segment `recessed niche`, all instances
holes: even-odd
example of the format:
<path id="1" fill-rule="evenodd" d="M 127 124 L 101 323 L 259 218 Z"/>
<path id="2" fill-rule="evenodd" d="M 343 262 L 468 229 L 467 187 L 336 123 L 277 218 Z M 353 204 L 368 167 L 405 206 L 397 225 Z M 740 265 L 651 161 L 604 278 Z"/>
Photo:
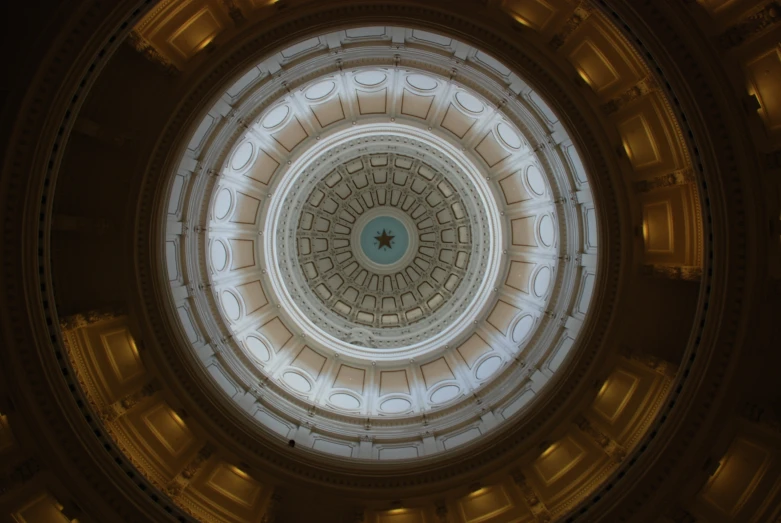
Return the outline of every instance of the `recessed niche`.
<path id="1" fill-rule="evenodd" d="M 407 411 L 411 408 L 411 404 L 408 400 L 401 398 L 393 398 L 386 400 L 380 404 L 380 410 L 389 413 L 399 413 Z"/>
<path id="2" fill-rule="evenodd" d="M 548 289 L 551 277 L 551 272 L 550 268 L 546 267 L 542 267 L 537 273 L 535 277 L 533 286 L 535 294 L 539 297 L 544 296 Z"/>
<path id="3" fill-rule="evenodd" d="M 431 403 L 438 404 L 446 402 L 458 396 L 460 389 L 458 386 L 452 385 L 446 385 L 436 390 L 430 397 Z"/>
<path id="4" fill-rule="evenodd" d="M 470 112 L 475 113 L 481 113 L 484 109 L 484 104 L 475 97 L 465 92 L 458 92 L 455 96 L 456 100 L 460 106 Z"/>
<path id="5" fill-rule="evenodd" d="M 526 177 L 529 187 L 534 194 L 538 196 L 543 196 L 545 192 L 545 184 L 543 176 L 539 168 L 535 164 L 528 167 L 526 173 Z"/>
<path id="6" fill-rule="evenodd" d="M 355 397 L 349 394 L 343 393 L 336 393 L 330 396 L 329 400 L 334 406 L 345 409 L 350 410 L 356 409 L 360 407 L 360 401 Z"/>
<path id="7" fill-rule="evenodd" d="M 214 215 L 216 219 L 221 220 L 226 218 L 231 208 L 232 202 L 232 196 L 231 192 L 227 188 L 223 188 L 218 194 L 215 201 L 214 210 Z"/>
<path id="8" fill-rule="evenodd" d="M 378 71 L 367 71 L 356 74 L 354 78 L 357 83 L 366 86 L 373 86 L 381 84 L 385 80 L 387 76 L 385 74 Z"/>
<path id="9" fill-rule="evenodd" d="M 513 149 L 518 149 L 521 147 L 522 143 L 521 139 L 516 132 L 511 129 L 507 124 L 503 123 L 499 123 L 497 127 L 497 131 L 502 141 L 508 146 Z"/>
<path id="10" fill-rule="evenodd" d="M 289 114 L 290 110 L 288 106 L 283 105 L 276 108 L 269 112 L 263 120 L 262 124 L 264 128 L 270 129 L 276 127 L 282 123 L 286 118 Z"/>
<path id="11" fill-rule="evenodd" d="M 241 312 L 240 304 L 237 298 L 230 292 L 226 291 L 222 293 L 222 302 L 226 315 L 230 320 L 235 321 L 239 319 Z"/>
<path id="12" fill-rule="evenodd" d="M 525 339 L 531 330 L 534 324 L 534 318 L 530 315 L 526 315 L 521 318 L 515 325 L 512 332 L 512 340 L 517 343 Z"/>
<path id="13" fill-rule="evenodd" d="M 245 142 L 237 148 L 233 155 L 231 162 L 231 169 L 238 171 L 244 169 L 249 163 L 255 148 L 251 142 Z"/>
<path id="14" fill-rule="evenodd" d="M 246 338 L 245 343 L 250 354 L 257 360 L 265 363 L 269 361 L 271 356 L 269 350 L 263 342 L 258 338 L 254 336 L 250 336 Z"/>
<path id="15" fill-rule="evenodd" d="M 306 393 L 310 392 L 312 387 L 309 381 L 301 375 L 297 373 L 293 372 L 286 372 L 283 376 L 283 380 L 293 389 L 299 392 Z"/>
<path id="16" fill-rule="evenodd" d="M 549 215 L 545 215 L 540 219 L 539 226 L 540 240 L 547 248 L 553 245 L 555 238 L 555 233 L 554 224 L 552 219 Z"/>
<path id="17" fill-rule="evenodd" d="M 213 266 L 215 270 L 220 271 L 224 270 L 227 264 L 228 254 L 227 250 L 224 244 L 220 241 L 214 240 L 211 245 L 211 258 Z"/>
<path id="18" fill-rule="evenodd" d="M 497 356 L 492 356 L 483 361 L 477 368 L 475 375 L 478 380 L 482 380 L 486 379 L 492 375 L 498 370 L 501 365 L 501 358 Z"/>
<path id="19" fill-rule="evenodd" d="M 407 77 L 407 81 L 411 86 L 420 90 L 432 90 L 436 88 L 438 84 L 434 79 L 428 76 L 418 74 L 414 74 Z"/>

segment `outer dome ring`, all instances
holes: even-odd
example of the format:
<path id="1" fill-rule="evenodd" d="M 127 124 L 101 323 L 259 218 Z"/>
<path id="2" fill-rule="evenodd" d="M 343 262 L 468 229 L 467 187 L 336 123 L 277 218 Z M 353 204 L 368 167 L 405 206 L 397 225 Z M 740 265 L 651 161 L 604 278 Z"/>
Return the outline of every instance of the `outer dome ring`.
<path id="1" fill-rule="evenodd" d="M 216 323 L 223 338 L 216 353 L 207 348 L 195 349 L 211 374 L 226 377 L 221 383 L 252 390 L 251 395 L 263 396 L 262 402 L 244 401 L 242 407 L 258 420 L 258 414 L 272 417 L 276 426 L 294 427 L 300 422 L 309 428 L 309 417 L 315 416 L 317 424 L 313 437 L 336 444 L 343 450 L 323 452 L 346 456 L 344 448 L 349 447 L 350 458 L 379 459 L 376 452 L 390 446 L 408 445 L 417 448 L 419 453 L 434 454 L 451 450 L 483 434 L 497 425 L 485 425 L 479 405 L 485 401 L 499 411 L 504 419 L 519 418 L 519 411 L 530 411 L 531 400 L 551 377 L 574 347 L 565 338 L 573 339 L 579 330 L 589 303 L 596 276 L 596 213 L 589 197 L 585 206 L 579 206 L 574 199 L 556 197 L 574 190 L 570 184 L 577 183 L 582 194 L 588 194 L 588 179 L 574 143 L 550 110 L 538 95 L 532 93 L 527 85 L 510 71 L 486 76 L 481 68 L 492 66 L 482 61 L 478 67 L 464 66 L 463 81 L 448 79 L 441 55 L 432 52 L 428 57 L 431 61 L 423 72 L 443 78 L 443 90 L 452 95 L 467 87 L 473 89 L 494 119 L 475 127 L 477 135 L 468 135 L 462 147 L 471 149 L 468 154 L 479 155 L 488 167 L 502 169 L 501 159 L 510 157 L 539 165 L 551 175 L 543 199 L 529 202 L 533 213 L 512 211 L 509 215 L 520 220 L 519 243 L 502 252 L 510 258 L 529 256 L 530 265 L 546 265 L 550 271 L 533 270 L 533 274 L 555 272 L 549 289 L 529 302 L 533 308 L 531 327 L 535 334 L 518 337 L 521 343 L 490 345 L 484 340 L 496 340 L 496 335 L 483 331 L 484 339 L 475 332 L 470 342 L 478 345 L 471 370 L 446 378 L 449 383 L 459 382 L 461 386 L 456 397 L 443 393 L 433 394 L 443 386 L 438 383 L 428 384 L 426 392 L 383 388 L 382 374 L 386 372 L 422 372 L 422 367 L 455 355 L 460 347 L 468 352 L 476 349 L 462 344 L 441 347 L 442 352 L 424 360 L 411 358 L 403 365 L 420 369 L 392 368 L 402 362 L 372 365 L 363 359 L 367 375 L 376 375 L 368 398 L 358 410 L 346 412 L 335 411 L 336 405 L 312 396 L 324 388 L 313 386 L 315 376 L 304 377 L 304 369 L 312 369 L 312 360 L 329 360 L 329 353 L 315 354 L 318 347 L 310 347 L 305 337 L 298 333 L 283 360 L 270 365 L 256 364 L 243 345 L 243 337 L 253 326 L 249 316 L 231 324 L 220 323 L 219 318 L 200 317 L 198 323 L 210 327 Z M 278 86 L 285 81 L 275 77 L 240 100 L 240 104 L 228 116 L 227 129 L 217 124 L 218 133 L 205 140 L 193 136 L 179 172 L 192 172 L 192 157 L 204 155 L 208 164 L 220 170 L 219 175 L 197 186 L 200 192 L 233 185 L 239 172 L 234 172 L 224 163 L 232 148 L 240 145 L 236 140 L 265 118 L 266 112 L 279 107 Z M 322 55 L 311 64 L 297 60 L 287 92 L 292 96 L 312 86 L 307 83 L 319 80 L 312 69 L 331 73 Z M 503 122 L 513 122 L 524 138 L 517 150 L 505 157 L 498 151 L 507 149 L 498 138 L 493 141 L 499 148 L 477 150 Z M 420 50 L 400 53 L 410 60 L 408 67 L 395 69 L 392 64 L 398 59 L 381 51 L 371 50 L 378 55 L 371 68 L 381 68 L 403 78 L 413 70 L 420 71 Z M 199 198 L 196 193 L 189 193 L 188 209 L 208 226 L 207 240 L 211 241 L 223 233 L 226 222 L 212 217 L 210 206 L 197 205 L 198 209 L 191 207 Z M 209 290 L 194 297 L 200 310 L 215 309 L 215 295 L 233 284 L 229 276 L 208 274 Z M 511 304 L 504 312 L 495 310 L 476 323 L 474 329 L 509 328 L 519 320 L 516 307 Z M 535 247 L 538 228 L 537 220 L 544 214 L 557 217 L 559 235 L 556 241 L 544 243 L 550 247 Z M 366 53 L 365 48 L 358 50 L 354 61 L 345 55 L 347 77 L 366 69 Z M 382 411 L 387 399 L 403 396 L 414 408 L 402 413 Z M 590 258 L 584 264 L 577 252 L 584 237 L 577 225 L 588 221 Z M 363 443 L 358 450 L 358 437 L 362 442 L 367 414 L 376 442 L 368 447 L 369 454 L 363 454 Z M 510 171 L 495 170 L 485 178 L 491 185 L 494 196 L 501 194 L 496 186 Z M 197 242 L 187 241 L 186 251 L 196 257 L 204 256 Z M 210 123 L 221 122 L 220 108 L 215 106 L 206 118 Z M 310 385 L 301 388 L 285 378 L 297 374 Z M 276 197 L 279 183 L 275 182 L 259 196 Z M 282 169 L 278 181 L 294 156 L 278 157 Z M 503 83 L 518 95 L 518 99 L 504 99 Z M 275 315 L 267 308 L 254 316 L 268 320 Z M 280 318 L 286 317 L 287 311 L 277 303 L 271 303 Z M 424 449 L 422 438 L 431 437 L 436 430 L 436 441 Z M 357 358 L 342 358 L 343 364 L 362 364 Z M 279 132 L 292 120 L 289 116 L 274 129 Z M 267 270 L 252 274 L 267 283 Z M 559 296 L 548 309 L 543 308 L 552 294 Z M 369 123 L 383 119 L 375 115 L 360 118 Z M 529 362 L 542 362 L 547 368 L 545 375 L 538 371 L 538 364 Z M 185 309 L 193 310 L 192 303 L 183 303 L 180 312 Z M 435 429 L 428 411 L 436 411 Z M 319 448 L 313 447 L 314 452 L 305 448 L 305 452 L 317 456 Z M 202 273 L 191 275 L 195 281 L 204 277 Z M 422 374 L 418 374 L 416 387 L 421 387 Z M 291 363 L 303 373 L 288 370 Z M 300 72 L 306 75 L 303 81 L 294 76 Z M 340 364 L 332 363 L 329 368 L 339 370 Z M 584 215 L 586 207 L 591 209 L 590 218 Z M 324 366 L 318 363 L 314 368 L 316 373 Z M 303 439 L 302 445 L 312 444 L 312 440 Z M 569 321 L 567 314 L 575 314 L 574 321 Z M 255 386 L 259 379 L 262 393 Z M 394 115 L 386 114 L 386 118 L 392 121 Z M 536 256 L 532 251 L 543 249 Z M 428 125 L 440 125 L 438 120 Z M 499 135 L 509 130 L 503 127 Z"/>
<path id="2" fill-rule="evenodd" d="M 506 220 L 513 219 L 513 226 L 505 225 L 508 238 L 512 229 L 512 244 L 503 246 L 502 255 L 526 268 L 517 270 L 509 289 L 507 282 L 492 289 L 494 309 L 486 308 L 471 324 L 460 325 L 464 334 L 457 342 L 433 347 L 427 355 L 378 361 L 332 352 L 307 332 L 296 331 L 290 346 L 275 346 L 276 361 L 257 363 L 242 342 L 247 333 L 256 334 L 254 321 L 262 317 L 265 326 L 275 315 L 283 322 L 290 322 L 290 311 L 279 300 L 267 270 L 274 270 L 279 256 L 271 257 L 262 274 L 247 273 L 261 279 L 241 280 L 255 287 L 254 296 L 247 296 L 257 307 L 248 307 L 245 315 L 221 326 L 231 332 L 231 339 L 217 361 L 205 352 L 211 372 L 232 381 L 228 376 L 241 371 L 241 381 L 252 387 L 256 378 L 272 393 L 265 396 L 257 413 L 272 420 L 261 425 L 292 427 L 301 414 L 311 416 L 316 409 L 318 424 L 314 443 L 332 448 L 322 452 L 378 459 L 377 452 L 388 445 L 414 450 L 417 456 L 447 451 L 471 440 L 494 427 L 477 425 L 487 423 L 473 405 L 473 390 L 492 403 L 501 405 L 502 417 L 516 416 L 558 368 L 574 345 L 566 340 L 575 338 L 591 298 L 595 256 L 586 268 L 576 254 L 579 242 L 585 241 L 575 225 L 580 220 L 591 223 L 588 249 L 596 254 L 595 213 L 592 204 L 582 208 L 565 199 L 554 202 L 554 194 L 572 191 L 571 184 L 588 194 L 588 181 L 572 141 L 557 122 L 554 137 L 534 133 L 544 133 L 552 112 L 541 112 L 542 101 L 527 94 L 491 108 L 492 98 L 504 96 L 501 83 L 511 84 L 511 88 L 523 94 L 524 84 L 509 72 L 487 77 L 479 68 L 465 67 L 464 83 L 442 74 L 442 70 L 420 70 L 415 60 L 403 70 L 375 65 L 370 70 L 385 70 L 378 77 L 402 80 L 409 75 L 431 74 L 439 84 L 438 92 L 450 97 L 466 89 L 474 93 L 484 107 L 481 125 L 473 122 L 457 131 L 442 111 L 433 111 L 428 127 L 418 121 L 409 127 L 419 133 L 438 132 L 437 125 L 461 138 L 461 150 L 483 166 L 479 179 L 491 187 L 489 197 L 505 199 Z M 243 186 L 247 165 L 223 164 L 244 146 L 242 139 L 267 132 L 257 127 L 271 118 L 277 124 L 272 132 L 292 147 L 275 153 L 280 170 L 269 188 L 257 194 L 271 207 L 278 197 L 287 172 L 294 171 L 293 165 L 315 147 L 318 141 L 351 129 L 350 119 L 317 134 L 317 139 L 302 137 L 298 118 L 288 110 L 278 123 L 281 106 L 300 107 L 304 100 L 293 100 L 323 78 L 313 73 L 309 63 L 297 62 L 307 79 L 285 93 L 272 89 L 278 82 L 276 78 L 242 99 L 230 117 L 247 131 L 220 132 L 216 141 L 189 140 L 193 154 L 219 158 L 224 175 L 203 186 L 202 191 L 212 192 L 226 186 L 235 191 L 238 176 Z M 375 377 L 357 409 L 344 410 L 328 399 L 332 386 L 316 385 L 326 361 L 330 361 L 327 368 L 339 373 L 346 364 L 358 366 L 360 374 Z M 523 189 L 527 185 L 517 177 L 528 171 L 524 166 L 538 165 L 548 172 L 548 187 L 544 195 Z M 362 414 L 372 416 L 372 431 L 377 439 L 374 454 L 363 455 L 355 439 L 363 434 Z M 534 334 L 518 338 L 520 342 L 501 340 L 529 309 L 535 317 L 530 326 Z M 210 302 L 224 290 L 238 291 L 234 285 L 241 282 L 228 274 L 210 274 Z M 521 298 L 527 277 L 536 278 L 538 274 L 555 275 L 548 288 Z M 209 241 L 224 235 L 230 216 L 221 219 L 208 209 Z M 540 219 L 546 215 L 560 224 L 557 235 L 539 244 Z M 394 115 L 386 113 L 384 118 L 371 113 L 352 120 L 360 126 L 385 124 L 393 127 Z M 431 434 L 429 411 L 437 411 L 437 444 L 423 449 L 421 434 Z M 290 224 L 282 224 L 269 229 L 282 243 L 293 241 Z M 366 68 L 362 59 L 344 73 L 357 82 Z M 269 285 L 269 296 L 274 312 L 265 307 L 256 313 L 267 298 L 258 292 L 259 286 Z M 391 398 L 403 400 L 408 410 L 386 408 Z M 545 375 L 532 370 L 538 365 L 526 361 L 542 361 L 548 367 Z M 444 382 L 431 375 L 431 366 L 440 366 Z M 432 67 L 441 65 L 442 58 L 433 52 L 429 57 Z M 265 259 L 269 234 L 266 234 L 258 257 Z M 532 150 L 532 143 L 548 140 L 550 148 L 539 146 Z M 456 385 L 446 393 L 433 394 L 444 385 Z M 591 218 L 573 216 L 591 207 Z M 221 323 L 220 318 L 203 318 L 203 324 Z M 384 375 L 397 375 L 388 387 Z M 401 103 L 402 90 L 390 91 Z M 268 226 L 270 212 L 263 211 L 263 220 Z M 500 270 L 508 272 L 510 265 L 504 261 Z M 506 187 L 499 182 L 516 176 Z M 567 313 L 576 315 L 575 321 L 567 321 Z M 285 137 L 286 128 L 298 131 Z M 413 116 L 402 117 L 405 122 L 415 121 Z M 183 160 L 182 168 L 188 170 L 189 160 Z M 236 218 L 246 223 L 246 214 Z M 355 96 L 341 90 L 341 96 Z M 565 260 L 559 253 L 570 252 Z M 191 202 L 199 197 L 191 192 Z M 284 339 L 292 339 L 287 329 Z M 384 90 L 392 84 L 378 85 Z M 490 62 L 478 62 L 491 68 Z M 377 93 L 377 87 L 365 92 Z M 295 203 L 297 198 L 284 198 Z M 345 356 L 337 363 L 333 359 Z"/>

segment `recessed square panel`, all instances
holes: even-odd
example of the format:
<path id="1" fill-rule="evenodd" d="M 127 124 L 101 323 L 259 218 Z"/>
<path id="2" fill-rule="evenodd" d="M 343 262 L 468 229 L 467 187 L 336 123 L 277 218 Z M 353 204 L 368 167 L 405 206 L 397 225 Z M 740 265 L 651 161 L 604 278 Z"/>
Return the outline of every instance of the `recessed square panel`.
<path id="1" fill-rule="evenodd" d="M 177 30 L 168 40 L 172 47 L 180 54 L 181 58 L 186 60 L 190 58 L 212 40 L 222 29 L 222 25 L 208 6 L 198 11 Z"/>

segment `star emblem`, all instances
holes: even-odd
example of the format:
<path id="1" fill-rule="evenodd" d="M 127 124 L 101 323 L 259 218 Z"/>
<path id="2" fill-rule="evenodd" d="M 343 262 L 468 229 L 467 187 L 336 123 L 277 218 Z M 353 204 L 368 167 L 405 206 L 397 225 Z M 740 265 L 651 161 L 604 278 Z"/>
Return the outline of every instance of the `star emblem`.
<path id="1" fill-rule="evenodd" d="M 392 231 L 387 232 L 383 228 L 381 235 L 378 231 L 378 236 L 375 236 L 375 240 L 377 240 L 378 244 L 378 249 L 382 249 L 383 247 L 392 248 L 391 241 L 395 236 L 387 234 Z"/>

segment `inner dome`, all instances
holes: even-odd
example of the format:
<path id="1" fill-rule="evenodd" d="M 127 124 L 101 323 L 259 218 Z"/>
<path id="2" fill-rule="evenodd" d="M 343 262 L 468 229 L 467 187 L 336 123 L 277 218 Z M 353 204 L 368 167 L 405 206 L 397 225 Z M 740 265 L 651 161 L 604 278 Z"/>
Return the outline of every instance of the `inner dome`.
<path id="1" fill-rule="evenodd" d="M 187 274 L 171 277 L 172 295 L 184 334 L 216 385 L 256 422 L 259 434 L 285 443 L 291 438 L 306 452 L 360 460 L 403 460 L 453 451 L 519 417 L 555 377 L 578 341 L 596 277 L 596 215 L 587 177 L 575 146 L 553 110 L 520 76 L 486 53 L 450 37 L 397 27 L 415 44 L 400 50 L 381 37 L 365 36 L 353 47 L 347 34 L 336 68 L 323 35 L 265 58 L 233 82 L 193 130 L 170 190 L 169 211 L 189 210 L 200 236 L 166 243 L 167 257 L 184 256 Z M 183 279 L 208 291 L 191 300 L 176 292 Z M 186 180 L 205 169 L 211 174 L 185 193 Z M 273 62 L 286 65 L 284 74 L 274 74 Z"/>
<path id="2" fill-rule="evenodd" d="M 430 316 L 456 293 L 473 252 L 470 221 L 463 201 L 441 172 L 423 160 L 401 153 L 395 148 L 353 158 L 326 174 L 309 196 L 300 216 L 297 235 L 299 263 L 310 288 L 326 306 L 357 325 L 385 328 L 408 325 Z"/>
<path id="3" fill-rule="evenodd" d="M 346 355 L 363 359 L 393 361 L 436 352 L 464 332 L 449 326 L 469 324 L 497 298 L 491 290 L 501 268 L 502 218 L 478 166 L 445 137 L 401 122 L 366 123 L 334 130 L 290 163 L 288 178 L 279 185 L 278 199 L 270 204 L 265 224 L 275 231 L 296 228 L 295 243 L 290 236 L 272 235 L 266 254 L 270 280 L 279 291 L 280 304 L 307 330 L 310 341 Z M 391 214 L 413 232 L 411 247 L 396 264 L 378 264 L 358 249 L 364 224 L 382 214 Z M 364 348 L 384 348 L 382 355 Z"/>

